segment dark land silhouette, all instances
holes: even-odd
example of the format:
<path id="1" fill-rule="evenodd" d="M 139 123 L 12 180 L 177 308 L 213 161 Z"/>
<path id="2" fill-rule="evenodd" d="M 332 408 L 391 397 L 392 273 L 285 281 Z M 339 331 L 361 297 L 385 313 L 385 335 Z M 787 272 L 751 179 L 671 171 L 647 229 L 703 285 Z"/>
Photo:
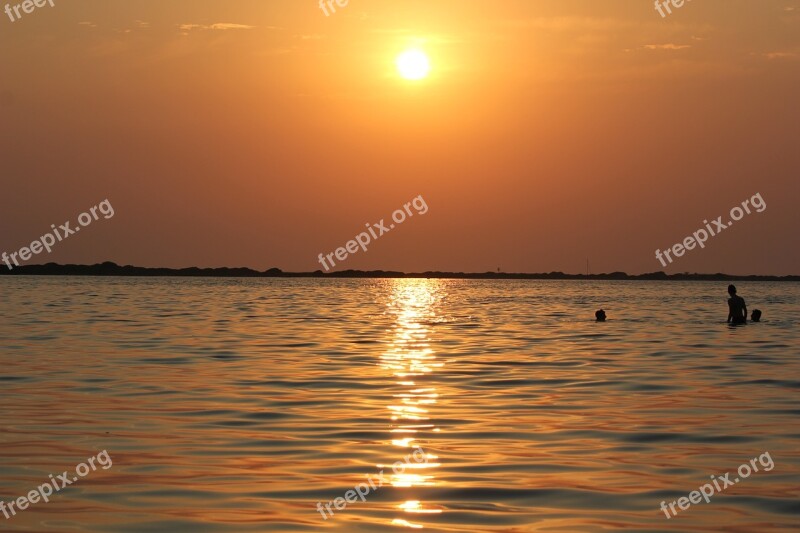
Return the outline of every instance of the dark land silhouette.
<path id="1" fill-rule="evenodd" d="M 594 274 L 569 274 L 560 272 L 540 273 L 511 273 L 495 272 L 473 273 L 429 271 L 416 273 L 377 270 L 369 271 L 347 270 L 326 273 L 320 270 L 312 272 L 285 272 L 277 268 L 259 271 L 244 267 L 199 268 L 191 267 L 178 269 L 129 266 L 120 266 L 112 262 L 105 262 L 100 264 L 90 265 L 80 265 L 48 263 L 43 265 L 24 265 L 11 270 L 0 264 L 0 275 L 76 276 L 185 277 L 255 277 L 282 278 L 441 278 L 464 279 L 542 279 L 565 280 L 658 280 L 697 281 L 800 281 L 800 275 L 781 276 L 759 275 L 729 275 L 721 273 L 711 274 L 688 273 L 670 274 L 659 272 L 631 275 L 621 272 Z"/>

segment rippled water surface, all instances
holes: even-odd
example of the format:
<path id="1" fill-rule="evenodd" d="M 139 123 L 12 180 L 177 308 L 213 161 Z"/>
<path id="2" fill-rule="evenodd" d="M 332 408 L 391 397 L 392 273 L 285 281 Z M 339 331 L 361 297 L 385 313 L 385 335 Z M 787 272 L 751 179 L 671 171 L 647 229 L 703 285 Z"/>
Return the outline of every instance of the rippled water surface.
<path id="1" fill-rule="evenodd" d="M 106 449 L 114 466 L 96 471 L 8 519 L 0 513 L 0 530 L 34 532 L 398 531 L 416 529 L 431 531 L 798 531 L 800 527 L 800 285 L 788 283 L 739 283 L 739 291 L 750 307 L 764 310 L 764 322 L 738 327 L 726 326 L 726 283 L 413 280 L 326 280 L 1 277 L 0 281 L 0 500 L 11 501 Z M 711 479 L 767 453 L 775 466 L 768 471 L 757 459 L 758 472 L 668 520 L 659 505 L 686 496 Z M 365 501 L 338 500 L 360 483 Z M 610 316 L 606 323 L 594 323 L 593 313 L 602 306 Z"/>

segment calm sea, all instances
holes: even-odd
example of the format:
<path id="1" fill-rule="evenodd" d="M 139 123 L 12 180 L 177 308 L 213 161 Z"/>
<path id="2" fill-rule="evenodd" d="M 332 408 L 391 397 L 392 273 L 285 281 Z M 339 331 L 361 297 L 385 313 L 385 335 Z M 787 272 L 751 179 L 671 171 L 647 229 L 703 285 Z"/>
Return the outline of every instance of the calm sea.
<path id="1" fill-rule="evenodd" d="M 0 499 L 9 502 L 106 449 L 113 462 L 8 519 L 0 513 L 0 530 L 26 532 L 113 532 L 498 531 L 799 531 L 800 515 L 800 283 L 737 283 L 747 305 L 764 311 L 763 322 L 734 328 L 726 325 L 726 283 L 414 280 L 339 280 L 2 277 L 0 287 Z M 725 490 L 667 519 L 659 504 L 687 496 L 711 479 L 767 453 L 774 463 Z M 334 501 L 370 477 L 377 488 L 338 511 Z M 595 324 L 594 310 L 603 307 L 610 319 Z M 421 448 L 407 466 L 391 467 Z"/>

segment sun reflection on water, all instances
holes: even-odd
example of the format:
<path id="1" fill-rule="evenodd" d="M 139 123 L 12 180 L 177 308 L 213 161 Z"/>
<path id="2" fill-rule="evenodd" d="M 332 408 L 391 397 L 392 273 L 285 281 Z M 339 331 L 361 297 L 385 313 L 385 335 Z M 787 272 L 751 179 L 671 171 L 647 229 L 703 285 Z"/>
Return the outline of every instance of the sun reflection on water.
<path id="1" fill-rule="evenodd" d="M 381 357 L 381 367 L 394 377 L 399 390 L 393 397 L 393 403 L 387 406 L 390 415 L 393 453 L 401 461 L 417 448 L 425 451 L 419 463 L 414 459 L 404 462 L 405 466 L 389 476 L 393 487 L 407 489 L 436 486 L 437 482 L 434 473 L 439 466 L 438 457 L 429 451 L 430 436 L 440 431 L 430 413 L 437 403 L 439 396 L 436 386 L 431 381 L 431 377 L 445 364 L 438 361 L 430 345 L 430 325 L 436 318 L 436 307 L 442 296 L 439 282 L 433 280 L 415 279 L 400 279 L 394 281 L 393 294 L 389 304 L 389 313 L 395 314 L 396 322 L 392 339 L 385 353 Z M 410 521 L 413 515 L 442 513 L 443 509 L 438 506 L 427 505 L 419 499 L 410 499 L 397 506 L 407 517 L 393 519 L 391 525 L 419 529 L 424 528 L 422 524 Z M 409 496 L 419 497 L 413 490 L 409 490 Z"/>

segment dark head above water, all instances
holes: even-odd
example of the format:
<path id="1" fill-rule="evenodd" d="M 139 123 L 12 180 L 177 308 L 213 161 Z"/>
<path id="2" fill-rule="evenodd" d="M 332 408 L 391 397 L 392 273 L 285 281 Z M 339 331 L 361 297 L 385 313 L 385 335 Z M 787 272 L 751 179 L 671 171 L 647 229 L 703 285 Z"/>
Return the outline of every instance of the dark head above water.
<path id="1" fill-rule="evenodd" d="M 595 315 L 596 317 L 596 321 L 601 322 L 606 320 L 606 314 L 603 309 L 599 309 L 601 310 L 596 311 Z"/>
<path id="2" fill-rule="evenodd" d="M 751 321 L 754 322 L 760 322 L 760 320 L 762 313 L 759 309 L 754 309 L 751 314 Z"/>
<path id="3" fill-rule="evenodd" d="M 731 283 L 728 287 L 728 293 L 732 296 L 734 296 L 735 295 L 737 291 L 736 287 L 732 284 Z"/>

